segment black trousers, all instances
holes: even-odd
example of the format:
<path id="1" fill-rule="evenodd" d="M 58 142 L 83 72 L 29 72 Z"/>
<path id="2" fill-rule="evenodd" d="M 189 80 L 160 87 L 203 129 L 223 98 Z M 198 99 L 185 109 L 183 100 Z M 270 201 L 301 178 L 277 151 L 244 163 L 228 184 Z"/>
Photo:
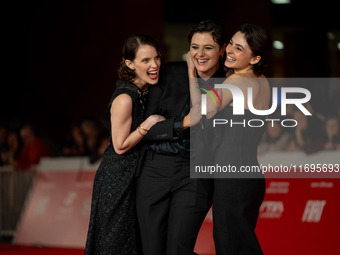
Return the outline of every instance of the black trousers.
<path id="1" fill-rule="evenodd" d="M 249 179 L 245 178 L 241 179 L 231 179 L 214 179 L 214 185 L 213 208 L 213 221 L 214 225 L 213 230 L 216 253 L 216 255 L 262 255 L 263 253 L 255 233 L 255 229 L 257 221 L 260 206 L 263 200 L 265 193 L 265 178 L 257 178 Z"/>
<path id="2" fill-rule="evenodd" d="M 143 251 L 144 255 L 192 255 L 196 240 L 200 227 L 211 205 L 212 195 L 212 188 L 207 180 L 191 179 L 189 170 L 190 160 L 178 156 L 164 155 L 151 152 L 147 152 L 146 158 L 142 168 L 141 174 L 137 180 L 137 214 L 141 232 Z"/>

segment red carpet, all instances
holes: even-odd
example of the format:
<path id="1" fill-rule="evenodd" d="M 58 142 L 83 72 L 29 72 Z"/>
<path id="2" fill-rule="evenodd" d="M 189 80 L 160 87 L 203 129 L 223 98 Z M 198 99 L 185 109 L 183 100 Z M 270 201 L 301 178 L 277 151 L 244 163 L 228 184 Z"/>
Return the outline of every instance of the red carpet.
<path id="1" fill-rule="evenodd" d="M 0 254 L 3 255 L 84 255 L 84 250 L 82 249 L 75 249 L 59 248 L 47 247 L 25 246 L 19 246 L 7 244 L 0 244 Z M 205 254 L 199 253 L 202 255 L 213 255 L 211 254 Z"/>
<path id="2" fill-rule="evenodd" d="M 83 249 L 59 248 L 46 247 L 26 246 L 18 246 L 7 244 L 0 244 L 0 254 L 3 255 L 56 255 L 81 255 L 85 254 Z"/>

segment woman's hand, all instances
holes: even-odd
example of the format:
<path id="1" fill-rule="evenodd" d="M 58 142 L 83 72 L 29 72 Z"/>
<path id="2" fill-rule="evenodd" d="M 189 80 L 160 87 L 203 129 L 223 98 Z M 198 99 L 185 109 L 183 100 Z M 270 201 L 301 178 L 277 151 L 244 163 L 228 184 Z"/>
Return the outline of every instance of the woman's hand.
<path id="1" fill-rule="evenodd" d="M 196 70 L 192 57 L 190 53 L 190 52 L 191 51 L 187 52 L 186 56 L 186 60 L 188 68 L 188 70 L 189 78 L 194 77 L 196 77 Z"/>
<path id="2" fill-rule="evenodd" d="M 190 128 L 190 112 L 183 118 L 182 125 L 182 129 L 185 130 L 189 128 Z"/>
<path id="3" fill-rule="evenodd" d="M 163 116 L 154 114 L 155 115 L 151 115 L 140 125 L 142 126 L 146 129 L 150 129 L 152 126 L 161 121 L 164 121 L 165 120 L 165 116 L 164 118 Z"/>

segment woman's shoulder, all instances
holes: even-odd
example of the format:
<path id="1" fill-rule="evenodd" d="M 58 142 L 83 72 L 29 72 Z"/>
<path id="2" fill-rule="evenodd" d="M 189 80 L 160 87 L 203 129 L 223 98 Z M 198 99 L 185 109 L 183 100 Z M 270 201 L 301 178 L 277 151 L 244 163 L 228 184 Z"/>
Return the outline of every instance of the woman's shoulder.
<path id="1" fill-rule="evenodd" d="M 254 85 L 254 82 L 253 82 L 251 77 L 245 74 L 241 73 L 234 73 L 230 75 L 229 75 L 227 79 L 224 82 L 238 87 L 242 89 L 245 88 L 249 87 Z"/>
<path id="2" fill-rule="evenodd" d="M 231 73 L 228 75 L 228 79 L 239 78 L 247 78 L 247 75 L 246 75 L 242 73 Z"/>
<path id="3" fill-rule="evenodd" d="M 131 96 L 135 94 L 139 94 L 140 90 L 133 82 L 121 80 L 117 80 L 116 84 L 116 88 L 114 93 L 117 94 L 125 93 Z"/>
<path id="4" fill-rule="evenodd" d="M 130 109 L 132 106 L 132 98 L 127 94 L 124 93 L 117 95 L 112 102 L 111 108 L 113 107 L 122 110 Z"/>
<path id="5" fill-rule="evenodd" d="M 120 93 L 122 94 L 117 95 L 115 99 L 115 100 L 120 102 L 120 103 L 125 105 L 129 103 L 131 103 L 131 96 L 125 93 Z"/>
<path id="6" fill-rule="evenodd" d="M 122 89 L 126 88 L 131 90 L 135 85 L 131 82 L 119 79 L 118 79 L 116 83 L 116 90 L 121 89 Z"/>
<path id="7" fill-rule="evenodd" d="M 133 97 L 133 94 L 130 87 L 129 89 L 129 86 L 116 86 L 116 87 L 113 93 L 112 97 L 110 101 L 112 102 L 113 100 L 117 101 L 117 100 L 121 102 L 121 103 L 130 102 Z"/>
<path id="8" fill-rule="evenodd" d="M 130 102 L 135 99 L 138 95 L 138 89 L 133 83 L 121 80 L 119 80 L 116 82 L 116 86 L 111 98 L 110 103 L 110 104 L 116 99 L 119 97 L 119 98 L 123 98 L 124 101 L 127 101 L 126 100 Z"/>
<path id="9" fill-rule="evenodd" d="M 227 78 L 229 79 L 230 78 L 240 78 L 250 80 L 255 79 L 253 80 L 264 78 L 266 77 L 263 75 L 257 76 L 252 73 L 247 73 L 247 72 L 245 73 L 233 73 L 229 74 Z"/>
<path id="10" fill-rule="evenodd" d="M 254 88 L 264 83 L 268 83 L 268 81 L 266 77 L 262 75 L 261 76 L 257 76 L 251 75 L 244 73 L 235 73 L 228 76 L 228 77 L 225 81 L 229 83 L 234 84 L 237 86 L 244 87 L 254 87 Z"/>

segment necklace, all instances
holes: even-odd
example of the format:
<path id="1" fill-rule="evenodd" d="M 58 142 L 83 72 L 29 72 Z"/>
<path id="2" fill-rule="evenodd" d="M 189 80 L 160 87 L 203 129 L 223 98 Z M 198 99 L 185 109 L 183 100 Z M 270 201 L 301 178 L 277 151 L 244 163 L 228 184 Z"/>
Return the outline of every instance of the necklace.
<path id="1" fill-rule="evenodd" d="M 144 111 L 145 106 L 144 105 L 144 104 L 146 100 L 146 95 L 148 94 L 149 84 L 147 88 L 147 89 L 143 91 L 142 90 L 138 88 L 137 93 L 138 91 L 139 96 L 139 100 L 142 105 Z"/>

